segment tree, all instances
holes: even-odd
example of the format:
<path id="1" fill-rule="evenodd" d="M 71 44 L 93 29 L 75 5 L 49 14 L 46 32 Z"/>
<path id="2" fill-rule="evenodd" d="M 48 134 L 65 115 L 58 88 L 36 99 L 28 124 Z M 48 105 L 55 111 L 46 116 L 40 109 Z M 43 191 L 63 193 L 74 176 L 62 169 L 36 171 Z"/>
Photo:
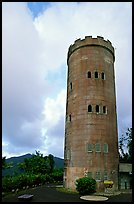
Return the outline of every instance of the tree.
<path id="1" fill-rule="evenodd" d="M 126 132 L 126 134 L 124 137 L 123 133 L 119 141 L 119 148 L 120 152 L 119 150 L 120 161 L 123 162 L 132 162 L 132 128 L 128 128 Z"/>
<path id="2" fill-rule="evenodd" d="M 35 155 L 34 153 L 31 158 L 26 158 L 23 163 L 19 164 L 19 168 L 23 169 L 27 173 L 39 174 L 39 173 L 43 174 L 50 173 L 53 171 L 54 164 L 53 155 L 51 155 L 43 157 L 43 154 L 42 154 L 38 151 L 37 150 Z"/>
<path id="3" fill-rule="evenodd" d="M 6 157 L 2 157 L 2 169 L 5 169 L 6 167 Z"/>
<path id="4" fill-rule="evenodd" d="M 12 162 L 7 164 L 6 160 L 6 156 L 2 157 L 2 169 L 7 169 L 13 167 L 12 164 Z"/>
<path id="5" fill-rule="evenodd" d="M 54 164 L 55 164 L 53 155 L 49 154 L 48 157 L 48 161 L 49 165 L 50 173 L 52 173 L 54 169 Z"/>
<path id="6" fill-rule="evenodd" d="M 128 151 L 131 162 L 132 160 L 132 128 L 128 128 L 128 129 L 126 133 L 126 134 L 128 137 Z"/>

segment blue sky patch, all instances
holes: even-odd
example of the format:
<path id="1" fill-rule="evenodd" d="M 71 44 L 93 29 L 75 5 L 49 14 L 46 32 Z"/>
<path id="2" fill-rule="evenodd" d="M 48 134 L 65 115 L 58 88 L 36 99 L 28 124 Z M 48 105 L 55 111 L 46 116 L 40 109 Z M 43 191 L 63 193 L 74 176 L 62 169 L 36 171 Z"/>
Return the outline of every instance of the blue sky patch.
<path id="1" fill-rule="evenodd" d="M 29 2 L 27 3 L 28 7 L 32 13 L 34 18 L 36 17 L 50 6 L 50 2 Z"/>

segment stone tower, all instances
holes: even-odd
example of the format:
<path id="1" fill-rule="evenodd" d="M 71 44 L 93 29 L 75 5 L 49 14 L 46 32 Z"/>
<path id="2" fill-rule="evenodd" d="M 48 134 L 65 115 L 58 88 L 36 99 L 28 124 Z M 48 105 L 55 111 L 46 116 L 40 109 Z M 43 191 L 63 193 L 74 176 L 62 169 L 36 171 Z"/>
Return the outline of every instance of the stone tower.
<path id="1" fill-rule="evenodd" d="M 97 38 L 92 38 L 92 36 L 86 36 L 85 39 L 77 39 L 69 48 L 67 62 L 68 67 L 67 86 L 66 116 L 65 133 L 64 160 L 64 187 L 74 189 L 76 188 L 75 183 L 76 179 L 86 176 L 93 177 L 97 182 L 99 188 L 105 180 L 113 180 L 113 190 L 118 189 L 118 166 L 119 162 L 118 151 L 117 118 L 116 111 L 115 77 L 114 75 L 114 63 L 115 59 L 114 48 L 109 40 L 105 41 L 103 37 L 97 36 Z"/>

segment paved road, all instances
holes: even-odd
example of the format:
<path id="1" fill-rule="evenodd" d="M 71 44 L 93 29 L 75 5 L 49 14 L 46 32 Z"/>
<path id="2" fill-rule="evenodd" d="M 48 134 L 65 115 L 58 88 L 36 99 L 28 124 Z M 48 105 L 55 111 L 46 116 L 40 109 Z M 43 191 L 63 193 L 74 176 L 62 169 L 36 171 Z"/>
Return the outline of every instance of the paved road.
<path id="1" fill-rule="evenodd" d="M 92 201 L 88 201 L 80 199 L 80 198 L 79 194 L 75 194 L 65 193 L 57 191 L 55 187 L 51 187 L 41 186 L 33 189 L 29 189 L 17 194 L 18 195 L 14 195 L 7 197 L 3 198 L 2 201 L 3 202 L 22 202 L 18 200 L 18 196 L 26 193 L 34 195 L 31 201 L 28 202 L 94 202 Z M 115 196 L 110 196 L 108 200 L 104 202 L 132 202 L 132 193 L 125 193 Z"/>
<path id="2" fill-rule="evenodd" d="M 104 202 L 132 202 L 132 194 L 130 193 L 122 193 L 122 194 L 114 196 L 108 197 L 110 198 L 106 201 Z"/>

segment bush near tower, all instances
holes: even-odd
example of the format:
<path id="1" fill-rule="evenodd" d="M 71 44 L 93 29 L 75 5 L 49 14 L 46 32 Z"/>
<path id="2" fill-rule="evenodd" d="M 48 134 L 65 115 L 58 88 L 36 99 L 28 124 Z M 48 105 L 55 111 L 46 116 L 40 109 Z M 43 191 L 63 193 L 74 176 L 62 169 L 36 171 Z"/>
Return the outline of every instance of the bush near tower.
<path id="1" fill-rule="evenodd" d="M 84 178 L 80 178 L 76 180 L 76 189 L 79 193 L 81 195 L 88 195 L 95 192 L 96 190 L 96 180 L 90 177 L 82 177 Z"/>

